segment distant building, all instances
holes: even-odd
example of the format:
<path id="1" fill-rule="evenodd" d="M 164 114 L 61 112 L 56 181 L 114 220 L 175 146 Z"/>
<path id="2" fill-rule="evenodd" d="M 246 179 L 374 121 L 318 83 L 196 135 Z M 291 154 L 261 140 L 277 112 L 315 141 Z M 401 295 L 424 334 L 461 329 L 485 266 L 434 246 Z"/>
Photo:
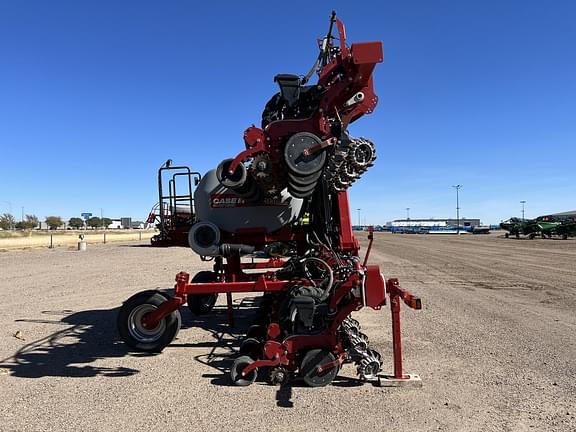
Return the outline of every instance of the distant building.
<path id="1" fill-rule="evenodd" d="M 120 219 L 112 219 L 112 221 L 107 227 L 107 229 L 120 229 L 122 228 L 122 224 Z"/>
<path id="2" fill-rule="evenodd" d="M 392 232 L 405 233 L 450 232 L 458 230 L 458 223 L 457 219 L 436 219 L 432 218 L 428 219 L 413 219 L 401 219 L 395 220 L 386 224 L 387 230 Z M 459 231 L 464 231 L 473 232 L 475 228 L 481 226 L 480 219 L 461 218 Z"/>
<path id="3" fill-rule="evenodd" d="M 387 223 L 387 226 L 392 227 L 424 227 L 428 228 L 439 227 L 457 227 L 458 223 L 458 219 L 431 219 L 399 219 Z M 460 218 L 459 222 L 461 227 L 472 227 L 481 225 L 480 219 L 470 218 Z"/>
<path id="4" fill-rule="evenodd" d="M 141 221 L 132 221 L 131 224 L 131 228 L 134 229 L 145 229 L 146 227 L 146 223 Z"/>
<path id="5" fill-rule="evenodd" d="M 545 217 L 556 220 L 576 220 L 576 210 L 571 211 L 563 212 L 548 215 L 544 216 L 541 216 L 541 218 Z"/>
<path id="6" fill-rule="evenodd" d="M 110 229 L 136 229 L 143 228 L 145 224 L 140 221 L 134 221 L 129 217 L 124 217 L 120 218 L 116 218 L 112 219 L 112 223 L 107 227 Z"/>

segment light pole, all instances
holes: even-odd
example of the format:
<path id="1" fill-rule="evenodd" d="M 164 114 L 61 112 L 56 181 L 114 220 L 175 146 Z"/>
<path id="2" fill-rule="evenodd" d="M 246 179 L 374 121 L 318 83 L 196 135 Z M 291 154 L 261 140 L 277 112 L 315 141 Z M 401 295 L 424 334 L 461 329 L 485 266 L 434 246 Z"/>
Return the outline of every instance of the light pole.
<path id="1" fill-rule="evenodd" d="M 456 200 L 457 220 L 457 234 L 459 235 L 460 224 L 460 220 L 459 211 L 460 210 L 459 205 L 459 191 L 462 187 L 463 186 L 459 184 L 457 185 L 453 185 L 452 187 L 456 189 Z"/>
<path id="2" fill-rule="evenodd" d="M 357 208 L 358 214 L 358 225 L 360 228 L 361 224 L 361 208 Z"/>
<path id="3" fill-rule="evenodd" d="M 525 200 L 521 200 L 520 202 L 522 206 L 522 219 L 524 222 L 525 218 L 525 205 L 526 201 Z"/>
<path id="4" fill-rule="evenodd" d="M 21 220 L 23 223 L 24 219 L 24 206 L 22 206 L 21 209 Z"/>
<path id="5" fill-rule="evenodd" d="M 410 208 L 408 207 L 406 208 L 407 216 L 407 221 L 411 220 L 410 219 L 410 213 L 409 215 Z"/>

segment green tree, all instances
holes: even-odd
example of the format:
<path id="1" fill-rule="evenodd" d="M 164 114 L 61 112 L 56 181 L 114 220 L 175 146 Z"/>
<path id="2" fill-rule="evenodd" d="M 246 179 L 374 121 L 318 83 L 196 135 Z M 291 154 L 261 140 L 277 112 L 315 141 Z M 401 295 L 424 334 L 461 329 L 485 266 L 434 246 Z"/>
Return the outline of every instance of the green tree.
<path id="1" fill-rule="evenodd" d="M 95 229 L 101 227 L 102 223 L 101 224 L 101 219 L 98 217 L 90 217 L 86 222 L 86 224 L 90 227 Z"/>
<path id="2" fill-rule="evenodd" d="M 5 229 L 3 230 L 8 230 L 12 229 L 15 225 L 15 219 L 13 215 L 9 213 L 5 213 L 1 215 L 0 216 L 0 228 Z"/>
<path id="3" fill-rule="evenodd" d="M 82 228 L 84 226 L 84 222 L 83 219 L 77 217 L 73 217 L 68 221 L 68 225 L 73 228 L 78 229 Z"/>
<path id="4" fill-rule="evenodd" d="M 102 217 L 102 226 L 106 228 L 111 224 L 112 224 L 113 221 L 109 218 L 104 217 L 103 219 Z"/>
<path id="5" fill-rule="evenodd" d="M 26 215 L 26 216 L 25 220 L 21 221 L 16 224 L 16 228 L 21 229 L 32 229 L 36 228 L 39 224 L 39 219 L 34 215 Z"/>
<path id="6" fill-rule="evenodd" d="M 60 216 L 47 216 L 45 220 L 46 223 L 52 231 L 63 225 L 63 222 Z"/>

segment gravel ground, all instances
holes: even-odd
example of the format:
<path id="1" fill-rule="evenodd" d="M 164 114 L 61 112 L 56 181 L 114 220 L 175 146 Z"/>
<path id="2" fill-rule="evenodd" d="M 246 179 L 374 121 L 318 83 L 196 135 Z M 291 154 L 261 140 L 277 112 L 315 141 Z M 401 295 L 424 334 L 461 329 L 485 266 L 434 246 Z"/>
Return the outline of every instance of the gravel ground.
<path id="1" fill-rule="evenodd" d="M 115 321 L 118 305 L 130 295 L 143 289 L 171 287 L 175 273 L 210 268 L 185 248 L 155 249 L 136 244 L 90 246 L 85 253 L 67 249 L 0 252 L 0 389 L 0 431 L 127 431 L 153 428 L 165 430 L 294 430 L 298 431 L 371 430 L 422 431 L 429 430 L 524 431 L 576 431 L 576 279 L 576 241 L 502 239 L 498 236 L 434 236 L 377 234 L 371 262 L 379 264 L 386 276 L 399 278 L 402 285 L 423 298 L 422 311 L 403 310 L 405 370 L 422 375 L 423 388 L 380 388 L 356 382 L 354 367 L 347 364 L 331 387 L 312 389 L 298 385 L 280 388 L 258 383 L 244 389 L 230 386 L 225 371 L 238 344 L 242 325 L 232 331 L 226 325 L 225 309 L 220 305 L 210 318 L 199 320 L 183 310 L 183 328 L 176 341 L 161 354 L 154 356 L 130 354 L 116 336 Z M 385 371 L 392 372 L 389 309 L 380 311 L 364 310 L 355 315 L 385 360 Z M 250 298 L 237 297 L 234 302 L 250 306 Z M 238 313 L 240 325 L 249 311 L 247 307 Z"/>

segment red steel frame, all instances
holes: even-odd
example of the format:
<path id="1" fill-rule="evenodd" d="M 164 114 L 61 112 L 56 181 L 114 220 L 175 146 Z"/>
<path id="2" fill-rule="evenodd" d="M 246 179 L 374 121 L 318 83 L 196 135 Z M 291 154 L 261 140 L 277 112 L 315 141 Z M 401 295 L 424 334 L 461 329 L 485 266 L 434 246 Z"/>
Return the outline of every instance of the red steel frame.
<path id="1" fill-rule="evenodd" d="M 348 125 L 363 115 L 373 111 L 378 99 L 374 92 L 372 74 L 375 65 L 383 60 L 382 42 L 355 43 L 347 47 L 344 24 L 336 18 L 335 22 L 339 31 L 340 51 L 320 72 L 317 85 L 327 90 L 318 109 L 310 118 L 273 121 L 263 129 L 252 126 L 244 131 L 245 149 L 235 157 L 229 167 L 230 174 L 234 173 L 238 165 L 260 153 L 268 153 L 272 161 L 281 162 L 283 144 L 293 133 L 310 132 L 321 138 L 320 149 L 335 143 L 328 120 L 328 116 L 339 118 L 344 131 Z M 357 263 L 357 272 L 345 283 L 339 286 L 330 298 L 329 309 L 337 312 L 328 329 L 318 335 L 294 335 L 280 341 L 280 324 L 272 323 L 267 326 L 267 339 L 263 347 L 263 357 L 244 368 L 242 374 L 246 375 L 258 367 L 283 365 L 295 370 L 298 352 L 308 348 L 325 348 L 336 354 L 336 361 L 318 367 L 319 371 L 340 365 L 346 358 L 346 353 L 340 342 L 338 329 L 343 320 L 352 312 L 366 306 L 379 310 L 386 302 L 386 293 L 390 296 L 394 365 L 394 379 L 409 379 L 403 372 L 402 362 L 400 318 L 400 300 L 413 309 L 421 309 L 421 300 L 400 287 L 397 279 L 384 280 L 378 267 L 367 264 L 374 236 L 370 228 L 368 249 L 363 264 Z M 143 325 L 153 329 L 161 320 L 185 303 L 188 295 L 226 293 L 227 299 L 229 322 L 233 324 L 232 293 L 263 292 L 286 292 L 294 285 L 294 281 L 278 280 L 273 269 L 281 268 L 286 262 L 281 259 L 271 259 L 265 262 L 242 263 L 240 255 L 226 257 L 226 264 L 222 258 L 216 258 L 215 270 L 220 280 L 208 283 L 190 283 L 190 275 L 183 271 L 176 275 L 175 295 L 143 318 Z M 263 230 L 241 230 L 235 233 L 223 233 L 223 242 L 246 244 L 255 246 L 256 250 L 260 250 L 267 244 L 279 241 L 296 241 L 300 253 L 307 248 L 305 226 L 299 227 L 287 226 L 269 235 Z M 340 192 L 335 195 L 337 202 L 336 220 L 339 230 L 336 251 L 358 257 L 359 245 L 352 231 L 347 192 Z M 361 102 L 346 107 L 345 102 L 357 92 L 361 92 L 365 95 Z M 359 288 L 362 294 L 360 298 L 346 296 L 350 291 Z M 245 269 L 268 270 L 256 273 L 244 273 Z M 311 147 L 309 153 L 319 150 Z"/>
<path id="2" fill-rule="evenodd" d="M 371 113 L 377 104 L 378 98 L 374 90 L 372 74 L 377 63 L 381 63 L 384 57 L 382 42 L 378 41 L 356 43 L 352 43 L 349 48 L 346 44 L 346 35 L 344 23 L 340 19 L 335 18 L 340 40 L 340 51 L 320 70 L 317 85 L 328 90 L 321 100 L 317 111 L 310 118 L 281 120 L 272 122 L 263 129 L 253 126 L 246 129 L 244 133 L 245 149 L 234 158 L 229 167 L 229 173 L 233 174 L 240 163 L 249 159 L 259 153 L 267 153 L 274 162 L 281 161 L 283 145 L 289 136 L 302 132 L 311 132 L 322 139 L 322 147 L 332 145 L 335 141 L 330 127 L 329 116 L 341 118 L 342 130 L 346 130 L 348 125 L 365 114 Z M 346 107 L 345 102 L 358 92 L 363 92 L 364 100 Z"/>
<path id="3" fill-rule="evenodd" d="M 366 280 L 364 286 L 364 298 L 355 298 L 347 303 L 343 303 L 344 296 L 353 288 L 359 286 L 361 282 L 357 276 L 352 278 L 345 284 L 339 287 L 331 298 L 329 307 L 338 312 L 330 327 L 325 333 L 318 335 L 294 335 L 282 341 L 277 340 L 280 334 L 278 323 L 269 324 L 267 331 L 269 339 L 264 345 L 263 351 L 266 358 L 258 360 L 245 368 L 241 374 L 247 375 L 254 369 L 260 367 L 282 365 L 295 368 L 297 352 L 307 348 L 327 348 L 338 354 L 336 361 L 319 367 L 319 371 L 339 365 L 345 361 L 346 354 L 338 339 L 337 330 L 342 321 L 352 312 L 366 306 L 379 310 L 386 302 L 386 293 L 389 297 L 392 321 L 392 332 L 394 371 L 394 379 L 409 379 L 403 374 L 400 317 L 400 308 L 401 300 L 412 309 L 421 309 L 421 300 L 400 287 L 397 278 L 384 281 L 378 266 L 366 265 L 374 238 L 372 226 L 369 230 L 369 243 L 363 266 L 366 272 Z M 239 256 L 228 257 L 226 263 L 221 265 L 222 270 L 219 282 L 203 283 L 190 283 L 190 275 L 184 271 L 176 274 L 175 295 L 143 318 L 143 323 L 146 327 L 153 328 L 164 318 L 185 303 L 188 295 L 226 293 L 228 306 L 229 322 L 233 326 L 232 293 L 265 292 L 280 292 L 289 290 L 294 281 L 276 280 L 275 271 L 270 271 L 247 274 L 244 269 L 273 269 L 282 267 L 285 263 L 284 259 L 272 258 L 265 262 L 242 262 Z M 357 255 L 359 249 L 358 242 L 352 232 L 347 192 L 338 193 L 338 207 L 341 227 L 340 240 L 341 249 Z"/>

